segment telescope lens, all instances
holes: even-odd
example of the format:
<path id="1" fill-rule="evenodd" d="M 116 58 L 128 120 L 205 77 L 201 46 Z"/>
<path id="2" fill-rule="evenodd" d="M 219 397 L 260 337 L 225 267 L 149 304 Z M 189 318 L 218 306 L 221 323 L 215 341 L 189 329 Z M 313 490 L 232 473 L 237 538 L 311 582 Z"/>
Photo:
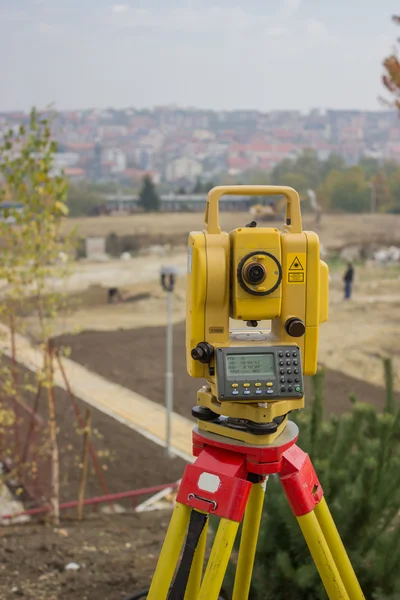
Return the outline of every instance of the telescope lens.
<path id="1" fill-rule="evenodd" d="M 250 263 L 245 266 L 243 272 L 243 277 L 248 284 L 255 285 L 262 283 L 265 279 L 267 275 L 264 265 L 257 263 Z"/>

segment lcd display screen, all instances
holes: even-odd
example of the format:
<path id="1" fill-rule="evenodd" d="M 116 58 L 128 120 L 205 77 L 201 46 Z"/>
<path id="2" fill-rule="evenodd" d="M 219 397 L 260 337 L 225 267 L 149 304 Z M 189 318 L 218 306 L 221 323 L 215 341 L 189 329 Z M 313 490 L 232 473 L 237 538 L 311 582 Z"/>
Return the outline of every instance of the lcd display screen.
<path id="1" fill-rule="evenodd" d="M 226 354 L 226 360 L 227 376 L 230 378 L 241 377 L 245 377 L 253 375 L 257 375 L 261 378 L 275 378 L 275 363 L 274 354 L 270 353 L 271 354 L 247 354 L 243 355 L 235 354 Z"/>

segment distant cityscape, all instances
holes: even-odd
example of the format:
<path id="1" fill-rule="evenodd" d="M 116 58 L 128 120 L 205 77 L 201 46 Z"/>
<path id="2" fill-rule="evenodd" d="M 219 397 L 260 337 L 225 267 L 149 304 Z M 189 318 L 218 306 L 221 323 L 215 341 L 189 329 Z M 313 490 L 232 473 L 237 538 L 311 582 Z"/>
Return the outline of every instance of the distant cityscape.
<path id="1" fill-rule="evenodd" d="M 307 114 L 296 111 L 277 111 L 264 113 L 252 110 L 218 111 L 164 107 L 158 107 L 151 110 L 126 109 L 122 110 L 109 109 L 105 110 L 93 109 L 57 112 L 53 130 L 58 143 L 55 168 L 64 170 L 72 181 L 117 182 L 130 187 L 137 187 L 145 175 L 149 174 L 155 183 L 163 185 L 166 190 L 175 190 L 179 187 L 191 185 L 197 180 L 206 181 L 214 180 L 223 174 L 239 177 L 252 172 L 267 172 L 284 159 L 294 159 L 305 149 L 313 149 L 322 161 L 332 154 L 340 154 L 349 166 L 357 164 L 361 157 L 372 157 L 380 161 L 394 161 L 400 163 L 400 123 L 397 113 L 391 111 L 323 110 L 313 109 Z M 11 127 L 15 127 L 28 120 L 28 114 L 18 112 L 0 113 L 0 134 Z"/>

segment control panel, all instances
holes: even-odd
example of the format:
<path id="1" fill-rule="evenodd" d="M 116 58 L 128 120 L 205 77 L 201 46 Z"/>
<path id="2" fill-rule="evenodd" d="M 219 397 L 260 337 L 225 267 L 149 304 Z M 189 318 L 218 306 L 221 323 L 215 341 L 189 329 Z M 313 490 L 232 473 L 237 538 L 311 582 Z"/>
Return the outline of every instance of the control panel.
<path id="1" fill-rule="evenodd" d="M 219 401 L 265 401 L 274 399 L 303 398 L 304 392 L 300 350 L 298 346 L 273 346 L 258 348 L 253 346 L 241 347 L 218 348 L 216 352 L 217 389 Z"/>

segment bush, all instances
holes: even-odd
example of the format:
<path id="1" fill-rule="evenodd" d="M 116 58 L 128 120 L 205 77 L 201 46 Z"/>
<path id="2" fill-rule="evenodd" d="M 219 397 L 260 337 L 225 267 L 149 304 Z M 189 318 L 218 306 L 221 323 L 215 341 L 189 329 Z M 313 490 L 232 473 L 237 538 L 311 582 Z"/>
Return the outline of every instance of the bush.
<path id="1" fill-rule="evenodd" d="M 319 372 L 313 379 L 314 392 L 311 410 L 298 413 L 295 418 L 300 428 L 299 446 L 310 454 L 330 508 L 366 598 L 373 600 L 394 600 L 400 598 L 400 524 L 399 520 L 400 492 L 400 413 L 388 404 L 386 412 L 379 414 L 373 406 L 352 400 L 351 412 L 323 420 L 323 372 Z M 327 597 L 295 518 L 292 514 L 277 476 L 271 476 L 268 483 L 250 596 L 252 600 L 271 600 L 277 598 L 291 600 L 321 600 Z"/>

